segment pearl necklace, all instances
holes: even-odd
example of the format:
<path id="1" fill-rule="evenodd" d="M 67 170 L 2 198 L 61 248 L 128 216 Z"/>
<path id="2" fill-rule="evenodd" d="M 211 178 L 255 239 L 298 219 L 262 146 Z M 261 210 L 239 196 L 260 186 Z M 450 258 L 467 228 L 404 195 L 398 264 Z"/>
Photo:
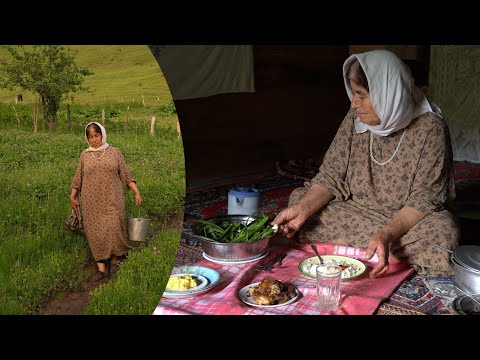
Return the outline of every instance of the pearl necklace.
<path id="1" fill-rule="evenodd" d="M 407 129 L 405 129 L 395 150 L 391 158 L 384 162 L 380 162 L 375 159 L 373 155 L 373 132 L 370 132 L 370 156 L 373 162 L 381 166 L 388 164 L 396 155 L 399 149 L 403 139 L 407 131 Z"/>
<path id="2" fill-rule="evenodd" d="M 94 159 L 100 159 L 104 156 L 106 149 L 104 149 L 102 155 L 98 157 L 95 157 L 94 152 L 92 152 L 92 155 Z"/>

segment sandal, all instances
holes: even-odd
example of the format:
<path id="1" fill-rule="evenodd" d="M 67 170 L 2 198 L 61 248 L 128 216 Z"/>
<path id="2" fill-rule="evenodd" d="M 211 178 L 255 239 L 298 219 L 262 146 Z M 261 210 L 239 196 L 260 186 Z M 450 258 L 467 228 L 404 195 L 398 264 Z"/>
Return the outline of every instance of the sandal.
<path id="1" fill-rule="evenodd" d="M 106 263 L 105 261 L 106 271 L 108 274 L 112 274 L 118 272 L 119 268 L 119 265 L 120 261 L 117 261 L 117 263 L 112 263 L 109 261 L 107 261 Z"/>
<path id="2" fill-rule="evenodd" d="M 108 273 L 104 272 L 101 271 L 97 269 L 95 274 L 93 276 L 91 280 L 95 282 L 97 282 L 103 279 L 108 276 Z"/>
<path id="3" fill-rule="evenodd" d="M 118 263 L 114 264 L 110 263 L 108 267 L 108 270 L 110 274 L 112 274 L 118 272 L 119 268 L 119 267 Z"/>

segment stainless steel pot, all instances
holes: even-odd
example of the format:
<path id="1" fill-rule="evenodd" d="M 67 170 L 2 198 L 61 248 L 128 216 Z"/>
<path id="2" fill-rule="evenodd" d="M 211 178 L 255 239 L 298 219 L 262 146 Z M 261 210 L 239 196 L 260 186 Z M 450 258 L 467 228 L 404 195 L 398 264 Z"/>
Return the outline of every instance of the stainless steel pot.
<path id="1" fill-rule="evenodd" d="M 469 295 L 471 296 L 480 294 L 480 246 L 465 245 L 459 246 L 453 251 L 437 245 L 438 247 L 451 253 L 451 260 L 454 265 L 454 284 L 457 295 L 462 296 Z"/>
<path id="2" fill-rule="evenodd" d="M 454 271 L 455 291 L 459 296 L 467 294 L 474 295 L 480 294 L 480 271 L 475 271 L 464 266 L 460 264 L 452 257 L 452 261 L 454 265 Z"/>
<path id="3" fill-rule="evenodd" d="M 457 312 L 458 314 L 463 315 L 480 315 L 480 296 L 476 295 L 476 296 L 463 295 L 458 297 L 453 300 L 453 307 Z"/>
<path id="4" fill-rule="evenodd" d="M 215 260 L 222 261 L 245 261 L 257 258 L 258 257 L 265 253 L 269 244 L 270 238 L 266 238 L 247 243 L 223 243 L 214 241 L 200 235 L 201 231 L 202 225 L 193 223 L 192 227 L 193 236 L 198 239 L 206 255 Z M 247 215 L 228 215 L 207 219 L 207 220 L 216 223 L 225 221 L 234 222 L 238 222 L 246 225 L 255 220 L 256 217 L 252 217 Z"/>

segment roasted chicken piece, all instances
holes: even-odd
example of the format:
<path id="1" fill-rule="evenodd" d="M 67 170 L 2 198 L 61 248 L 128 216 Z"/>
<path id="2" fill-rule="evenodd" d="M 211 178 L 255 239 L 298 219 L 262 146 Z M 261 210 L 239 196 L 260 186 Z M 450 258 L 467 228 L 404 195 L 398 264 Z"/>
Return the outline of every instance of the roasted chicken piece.
<path id="1" fill-rule="evenodd" d="M 259 284 L 252 286 L 248 289 L 248 296 L 252 296 L 258 305 L 275 305 L 284 303 L 292 298 L 296 296 L 295 289 L 291 284 L 285 284 L 278 280 L 267 277 L 262 280 Z"/>

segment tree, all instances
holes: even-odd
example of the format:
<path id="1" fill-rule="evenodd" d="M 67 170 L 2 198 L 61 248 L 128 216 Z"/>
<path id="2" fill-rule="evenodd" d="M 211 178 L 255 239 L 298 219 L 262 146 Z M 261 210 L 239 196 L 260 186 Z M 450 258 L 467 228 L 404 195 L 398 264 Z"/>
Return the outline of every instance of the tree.
<path id="1" fill-rule="evenodd" d="M 44 123 L 48 129 L 57 130 L 58 126 L 57 114 L 61 101 L 68 98 L 69 94 L 79 91 L 90 91 L 87 87 L 82 86 L 85 77 L 94 74 L 88 69 L 82 69 L 77 66 L 73 52 L 64 46 L 58 45 L 34 45 L 30 51 L 21 46 L 4 46 L 12 57 L 12 61 L 0 64 L 0 88 L 5 88 L 12 90 L 17 87 L 25 91 L 30 91 L 39 95 L 41 99 Z"/>

